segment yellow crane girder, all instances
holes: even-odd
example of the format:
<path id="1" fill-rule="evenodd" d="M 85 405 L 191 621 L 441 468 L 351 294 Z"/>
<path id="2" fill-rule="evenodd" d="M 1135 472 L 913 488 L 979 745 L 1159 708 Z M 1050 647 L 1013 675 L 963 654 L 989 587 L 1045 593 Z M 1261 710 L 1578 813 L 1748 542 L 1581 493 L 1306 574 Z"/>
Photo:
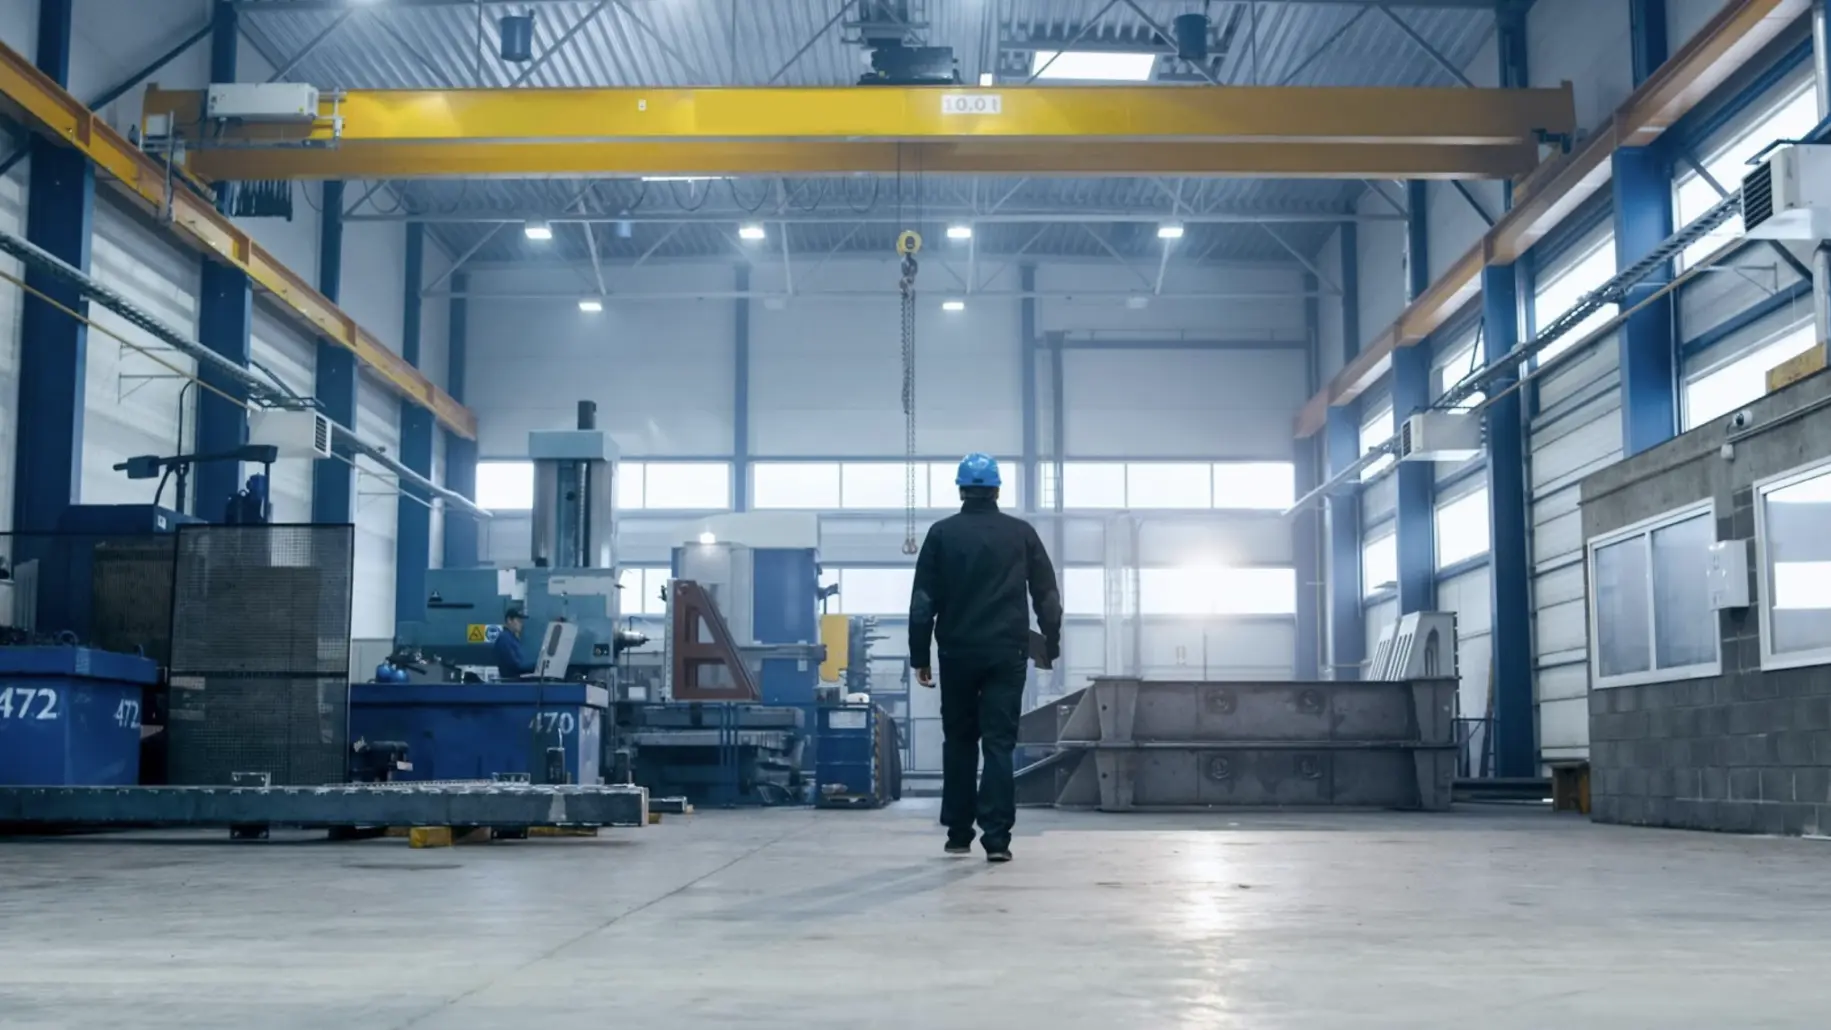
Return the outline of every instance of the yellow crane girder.
<path id="1" fill-rule="evenodd" d="M 199 91 L 148 90 L 143 113 L 175 127 L 194 173 L 216 179 L 488 177 L 891 173 L 905 171 L 1038 175 L 1210 175 L 1339 177 L 1496 178 L 1523 175 L 1536 165 L 1541 141 L 1575 131 L 1574 103 L 1569 85 L 1550 89 L 1239 87 L 780 88 L 487 90 L 361 90 L 325 96 L 317 121 L 293 125 L 205 124 Z"/>

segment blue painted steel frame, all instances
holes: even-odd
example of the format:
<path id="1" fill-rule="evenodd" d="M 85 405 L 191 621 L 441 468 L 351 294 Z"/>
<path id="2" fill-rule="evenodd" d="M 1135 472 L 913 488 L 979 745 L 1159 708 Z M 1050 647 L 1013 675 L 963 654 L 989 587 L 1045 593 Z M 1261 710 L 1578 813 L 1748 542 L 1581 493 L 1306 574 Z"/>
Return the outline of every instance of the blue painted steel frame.
<path id="1" fill-rule="evenodd" d="M 1292 517 L 1294 578 L 1296 583 L 1294 677 L 1299 680 L 1319 680 L 1323 654 L 1322 617 L 1324 582 L 1322 563 L 1322 516 L 1319 507 L 1310 506 Z M 1313 395 L 1320 386 L 1320 305 L 1317 293 L 1318 279 L 1313 275 L 1306 275 L 1304 308 L 1306 331 L 1310 343 L 1306 366 L 1306 395 Z M 1293 455 L 1295 489 L 1300 497 L 1320 484 L 1320 445 L 1317 440 L 1296 440 Z"/>
<path id="2" fill-rule="evenodd" d="M 1033 264 L 1026 263 L 1020 266 L 1020 287 L 1024 295 L 1020 302 L 1020 376 L 1022 431 L 1021 456 L 1023 484 L 1022 509 L 1027 513 L 1036 513 L 1039 493 L 1037 375 L 1037 365 L 1039 350 L 1036 325 L 1035 268 Z"/>
<path id="3" fill-rule="evenodd" d="M 1427 462 L 1401 462 L 1396 469 L 1396 537 L 1398 594 L 1401 614 L 1435 609 L 1436 589 L 1434 537 L 1434 465 Z M 1401 424 L 1410 414 L 1427 409 L 1431 401 L 1431 350 L 1427 342 L 1394 350 L 1391 394 L 1396 426 Z M 1416 300 L 1430 285 L 1428 246 L 1428 196 L 1425 181 L 1408 181 L 1407 300 Z"/>
<path id="4" fill-rule="evenodd" d="M 457 272 L 450 277 L 453 295 L 449 301 L 447 392 L 457 402 L 464 403 L 467 379 L 468 302 L 465 298 L 468 282 L 467 273 Z M 480 527 L 477 519 L 463 513 L 448 510 L 444 530 L 443 568 L 471 568 L 480 564 Z M 477 442 L 443 429 L 446 441 L 445 487 L 472 501 L 476 501 Z"/>
<path id="5" fill-rule="evenodd" d="M 425 610 L 426 582 L 431 555 L 431 497 L 420 490 L 403 483 L 400 487 L 397 516 L 395 609 L 397 622 L 423 619 Z M 402 356 L 416 368 L 421 367 L 425 234 L 425 224 L 414 222 L 406 226 L 403 290 Z M 412 470 L 431 478 L 432 472 L 434 422 L 430 411 L 419 405 L 402 398 L 400 405 L 400 461 Z"/>
<path id="6" fill-rule="evenodd" d="M 735 302 L 733 354 L 734 377 L 733 390 L 733 433 L 732 494 L 734 511 L 748 511 L 751 461 L 749 440 L 750 426 L 749 396 L 750 382 L 750 301 L 747 296 L 750 285 L 750 268 L 746 263 L 735 266 L 734 287 L 739 296 Z"/>
<path id="7" fill-rule="evenodd" d="M 1671 294 L 1653 300 L 1626 320 L 1620 334 L 1620 364 L 1624 453 L 1631 457 L 1672 438 L 1677 433 L 1679 408 L 1676 317 Z M 1619 147 L 1612 156 L 1612 193 L 1617 271 L 1628 269 L 1657 247 L 1674 232 L 1672 166 L 1669 148 L 1659 141 L 1648 147 Z M 1667 58 L 1666 0 L 1631 0 L 1633 69 L 1636 86 L 1645 81 Z M 1670 264 L 1628 290 L 1622 306 L 1626 310 L 1646 301 L 1672 279 Z"/>
<path id="8" fill-rule="evenodd" d="M 1520 390 L 1498 396 L 1512 384 L 1512 376 L 1502 376 L 1490 382 L 1489 397 L 1497 397 L 1486 410 L 1489 453 L 1487 474 L 1490 508 L 1492 631 L 1491 637 L 1497 776 L 1537 775 L 1537 756 L 1531 642 L 1527 507 L 1523 424 Z M 1484 363 L 1496 363 L 1516 348 L 1519 341 L 1518 278 L 1515 265 L 1490 265 L 1482 274 Z"/>
<path id="9" fill-rule="evenodd" d="M 1361 592 L 1360 509 L 1357 484 L 1350 484 L 1328 498 L 1328 543 L 1330 559 L 1328 587 L 1330 679 L 1358 680 L 1365 653 L 1365 634 Z M 1358 228 L 1354 222 L 1341 225 L 1342 344 L 1344 364 L 1357 356 L 1361 342 L 1359 307 Z M 1360 459 L 1358 408 L 1357 404 L 1329 409 L 1324 444 L 1328 469 L 1331 476 Z"/>
<path id="10" fill-rule="evenodd" d="M 22 533 L 55 530 L 65 508 L 79 499 L 85 402 L 87 332 L 84 324 L 29 292 L 23 299 L 19 372 L 13 529 Z M 34 133 L 29 143 L 32 165 L 26 220 L 28 240 L 81 270 L 89 268 L 94 205 L 94 167 L 83 153 Z M 41 0 L 36 66 L 61 85 L 69 86 L 73 0 Z M 25 271 L 26 284 L 71 311 L 86 312 L 86 303 L 73 285 L 35 269 Z"/>
<path id="11" fill-rule="evenodd" d="M 213 351 L 246 369 L 251 357 L 252 295 L 250 280 L 242 270 L 207 257 L 201 259 L 200 298 L 198 321 L 199 341 Z M 200 453 L 218 453 L 235 449 L 247 441 L 248 427 L 245 386 L 214 366 L 204 365 L 198 374 L 202 388 L 196 392 L 195 450 Z M 228 500 L 242 487 L 242 465 L 238 462 L 212 462 L 196 466 L 190 512 L 212 522 L 221 519 Z M 210 43 L 210 82 L 233 82 L 237 79 L 238 23 L 237 9 L 232 3 L 217 3 L 213 9 Z M 229 197 L 226 190 L 217 205 L 226 212 Z"/>
<path id="12" fill-rule="evenodd" d="M 317 342 L 315 396 L 325 414 L 334 421 L 355 429 L 357 394 L 357 370 L 354 352 L 321 338 Z M 314 523 L 351 523 L 354 519 L 354 466 L 345 460 L 345 456 L 314 461 L 313 476 L 312 518 Z M 323 182 L 319 266 L 319 290 L 334 303 L 339 299 L 341 277 L 345 183 L 335 180 Z"/>

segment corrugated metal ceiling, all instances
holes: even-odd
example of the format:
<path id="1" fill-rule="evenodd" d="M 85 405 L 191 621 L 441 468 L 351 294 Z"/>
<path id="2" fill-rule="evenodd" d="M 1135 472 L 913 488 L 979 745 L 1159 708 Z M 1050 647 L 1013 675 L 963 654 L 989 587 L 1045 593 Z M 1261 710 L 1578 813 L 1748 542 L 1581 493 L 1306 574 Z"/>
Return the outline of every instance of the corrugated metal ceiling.
<path id="1" fill-rule="evenodd" d="M 866 62 L 841 0 L 575 0 L 536 3 L 536 62 L 523 67 L 498 61 L 496 18 L 510 7 L 430 3 L 337 10 L 289 8 L 288 0 L 244 6 L 245 33 L 272 63 L 292 67 L 290 77 L 341 88 L 664 85 L 839 85 L 856 81 Z M 401 184 L 399 201 L 414 212 L 551 211 L 570 200 L 603 215 L 773 217 L 865 210 L 883 214 L 918 207 L 961 209 L 1006 198 L 999 211 L 1058 212 L 1135 210 L 1148 219 L 1172 210 L 1168 190 L 1183 189 L 1186 209 L 1233 212 L 1348 212 L 1361 184 L 1323 181 L 1215 180 L 1202 184 L 1104 178 L 1009 180 L 930 176 L 920 185 L 850 180 L 755 180 L 693 185 L 538 181 Z M 1209 74 L 1224 84 L 1441 85 L 1456 80 L 1382 8 L 1341 4 L 1207 3 L 1212 20 Z M 1022 81 L 1033 50 L 1079 38 L 1078 48 L 1145 45 L 1176 16 L 1203 6 L 1183 0 L 1041 0 L 910 0 L 913 33 L 929 44 L 952 46 L 966 82 L 994 69 L 1003 81 Z M 732 253 L 731 224 L 636 224 L 624 236 L 609 225 L 596 232 L 601 254 L 614 259 Z M 1395 14 L 1453 66 L 1466 65 L 1493 29 L 1493 14 L 1482 9 L 1404 9 Z M 984 225 L 977 244 L 986 250 L 1072 255 L 1102 254 L 1106 250 L 1078 225 L 1038 229 L 1035 225 Z M 1230 260 L 1284 259 L 1289 253 L 1259 225 L 1191 225 L 1183 252 Z M 810 249 L 880 249 L 888 225 L 796 224 L 790 243 Z M 1147 254 L 1155 239 L 1141 224 L 1090 226 L 1124 255 Z M 449 250 L 467 251 L 490 227 L 440 221 L 433 231 Z M 1276 230 L 1295 247 L 1312 254 L 1329 234 L 1326 224 L 1286 224 Z M 515 258 L 523 249 L 519 233 L 496 233 L 476 254 L 482 260 Z M 1156 66 L 1162 81 L 1204 81 L 1194 70 L 1164 56 Z M 582 230 L 560 234 L 569 247 L 585 255 Z"/>

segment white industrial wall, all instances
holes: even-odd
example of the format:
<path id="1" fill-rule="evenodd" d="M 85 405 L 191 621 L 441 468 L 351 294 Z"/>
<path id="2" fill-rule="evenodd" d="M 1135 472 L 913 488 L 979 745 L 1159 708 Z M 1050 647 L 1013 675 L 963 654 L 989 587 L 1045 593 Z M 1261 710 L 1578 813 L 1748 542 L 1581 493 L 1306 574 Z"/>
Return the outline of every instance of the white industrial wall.
<path id="1" fill-rule="evenodd" d="M 470 273 L 470 401 L 481 421 L 483 458 L 521 458 L 529 429 L 570 427 L 577 399 L 594 399 L 625 460 L 731 459 L 734 443 L 734 272 L 728 262 L 605 269 L 610 293 L 601 314 L 581 313 L 573 299 L 487 299 L 489 295 L 597 291 L 574 268 L 477 268 Z M 1128 280 L 1112 263 L 1042 263 L 1035 269 L 1037 334 L 1062 334 L 1063 435 L 1068 459 L 1291 459 L 1291 424 L 1306 391 L 1302 350 L 1082 349 L 1131 341 L 1302 340 L 1305 333 L 1299 268 L 1170 268 L 1160 297 L 1139 310 L 1113 294 Z M 810 262 L 792 268 L 799 297 L 750 301 L 749 443 L 751 460 L 902 459 L 904 452 L 896 266 L 890 261 L 833 259 L 813 273 Z M 1023 444 L 1021 304 L 1015 297 L 971 296 L 963 313 L 940 312 L 941 298 L 960 292 L 938 256 L 921 269 L 917 348 L 918 454 L 948 461 L 971 449 L 1016 459 Z M 1289 677 L 1296 641 L 1291 618 L 1178 617 L 1145 620 L 1140 635 L 1142 668 L 1152 676 Z M 1289 527 L 1275 513 L 1142 514 L 1139 561 L 1149 566 L 1211 563 L 1289 566 L 1292 561 Z M 830 512 L 820 516 L 822 560 L 829 567 L 905 567 L 903 519 L 894 513 Z M 620 512 L 619 557 L 626 565 L 664 566 L 673 545 L 697 533 L 697 520 L 676 513 Z M 1091 513 L 1059 520 L 1046 512 L 1034 519 L 1059 568 L 1101 565 L 1106 516 Z M 1044 695 L 1077 687 L 1104 669 L 1105 641 L 1101 618 L 1072 618 L 1064 636 L 1064 668 L 1039 684 Z M 938 713 L 932 692 L 913 693 L 914 769 L 938 768 Z M 528 519 L 498 516 L 485 530 L 486 557 L 503 565 L 526 561 Z M 1053 444 L 1050 353 L 1038 362 L 1039 452 L 1047 459 Z M 878 676 L 895 680 L 906 656 L 905 623 L 887 618 Z M 750 271 L 752 290 L 781 293 L 789 281 L 777 262 L 758 261 Z M 1288 292 L 1278 299 L 1240 301 L 1187 295 L 1224 292 Z M 633 292 L 699 295 L 665 300 L 626 299 Z M 1012 269 L 992 289 L 1011 292 L 1020 277 Z M 942 512 L 922 513 L 919 534 Z M 821 298 L 821 290 L 863 295 Z"/>
<path id="2" fill-rule="evenodd" d="M 1569 356 L 1527 393 L 1534 672 L 1541 752 L 1548 759 L 1586 756 L 1588 748 L 1588 651 L 1583 544 L 1577 513 L 1577 485 L 1583 477 L 1621 458 L 1623 443 L 1618 333 Z M 1580 136 L 1597 129 L 1632 91 L 1628 0 L 1537 0 L 1528 17 L 1528 62 L 1533 86 L 1573 84 Z M 1680 340 L 1695 338 L 1741 314 L 1799 278 L 1769 250 L 1750 247 L 1728 262 L 1743 271 L 1705 275 L 1680 291 L 1676 306 Z M 1466 715 L 1484 711 L 1491 672 L 1489 571 L 1478 562 L 1456 567 L 1439 580 L 1439 607 L 1458 613 L 1462 640 L 1463 704 Z M 1385 332 L 1403 305 L 1404 227 L 1397 223 L 1362 223 L 1359 229 L 1361 342 Z M 1429 264 L 1433 280 L 1467 252 L 1489 227 L 1481 213 L 1449 183 L 1427 185 Z M 1521 267 L 1521 308 L 1531 305 L 1534 281 L 1544 283 L 1595 241 L 1610 238 L 1610 219 L 1589 209 L 1572 219 L 1589 217 L 1594 227 L 1573 240 L 1571 227 L 1553 234 Z M 1744 326 L 1689 362 L 1685 371 L 1693 376 L 1809 320 L 1809 306 L 1804 300 Z M 1667 0 L 1669 46 L 1675 53 L 1724 6 L 1725 0 Z M 1394 490 L 1389 476 L 1362 491 L 1362 523 L 1367 534 L 1389 533 Z M 1319 325 L 1325 379 L 1341 367 L 1342 321 L 1339 305 L 1324 301 Z M 1491 37 L 1464 70 L 1477 86 L 1498 85 L 1496 43 Z M 1377 598 L 1365 606 L 1369 647 L 1395 608 L 1390 598 Z M 1439 466 L 1440 504 L 1470 489 L 1459 466 Z M 1502 211 L 1499 184 L 1473 182 L 1468 189 L 1490 217 Z M 1339 237 L 1332 237 L 1318 257 L 1326 273 L 1339 274 Z M 1383 384 L 1362 395 L 1362 414 L 1385 403 Z M 1358 203 L 1362 214 L 1392 207 L 1370 193 Z M 1439 360 L 1462 343 L 1460 338 L 1440 343 Z M 1400 196 L 1399 184 L 1385 183 L 1387 195 Z"/>
<path id="3" fill-rule="evenodd" d="M 101 307 L 92 307 L 88 351 L 81 500 L 91 503 L 140 503 L 153 501 L 158 481 L 130 481 L 111 466 L 132 455 L 174 453 L 192 441 L 196 388 L 179 392 L 195 365 Z M 201 259 L 103 183 L 98 181 L 92 247 L 92 274 L 187 335 L 196 335 Z M 204 24 L 210 0 L 79 0 L 73 45 L 70 90 L 80 98 L 94 96 L 134 73 Z M 402 328 L 404 231 L 400 224 L 357 224 L 346 232 L 342 306 L 387 346 L 398 350 Z M 355 637 L 392 637 L 396 506 L 391 483 L 365 474 L 359 484 Z M 12 527 L 17 435 L 20 290 L 0 283 L 0 467 L 0 531 Z M 251 357 L 290 388 L 311 394 L 317 341 L 266 299 L 256 296 Z M 314 282 L 317 269 L 319 188 L 299 186 L 293 219 L 247 219 L 241 223 L 268 251 Z M 276 465 L 272 490 L 276 521 L 310 520 L 310 463 L 290 460 Z M 359 429 L 398 450 L 398 399 L 364 378 Z M 37 0 L 0 0 L 0 42 L 29 56 L 36 50 Z M 0 180 L 0 228 L 23 234 L 30 161 L 25 161 Z M 442 386 L 446 371 L 447 320 L 440 304 L 427 303 L 422 348 L 427 375 Z M 153 77 L 168 88 L 200 87 L 207 81 L 208 43 L 196 45 Z M 98 112 L 122 132 L 138 122 L 143 85 Z M 245 41 L 240 54 L 242 78 L 259 82 L 273 70 Z M 215 518 L 225 498 L 190 498 L 188 508 Z M 428 246 L 428 280 L 442 270 L 449 258 Z M 152 351 L 151 357 L 112 337 L 112 332 Z M 18 264 L 8 257 L 0 266 L 16 275 Z"/>

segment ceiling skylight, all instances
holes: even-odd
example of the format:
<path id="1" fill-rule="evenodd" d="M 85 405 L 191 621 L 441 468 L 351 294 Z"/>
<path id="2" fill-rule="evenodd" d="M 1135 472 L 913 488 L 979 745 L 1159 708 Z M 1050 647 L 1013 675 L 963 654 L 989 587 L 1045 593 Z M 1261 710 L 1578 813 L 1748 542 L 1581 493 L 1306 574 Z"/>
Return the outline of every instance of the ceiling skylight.
<path id="1" fill-rule="evenodd" d="M 1144 82 L 1150 79 L 1157 55 L 1153 53 L 1071 51 L 1060 52 L 1037 51 L 1033 56 L 1031 72 L 1042 80 Z"/>

